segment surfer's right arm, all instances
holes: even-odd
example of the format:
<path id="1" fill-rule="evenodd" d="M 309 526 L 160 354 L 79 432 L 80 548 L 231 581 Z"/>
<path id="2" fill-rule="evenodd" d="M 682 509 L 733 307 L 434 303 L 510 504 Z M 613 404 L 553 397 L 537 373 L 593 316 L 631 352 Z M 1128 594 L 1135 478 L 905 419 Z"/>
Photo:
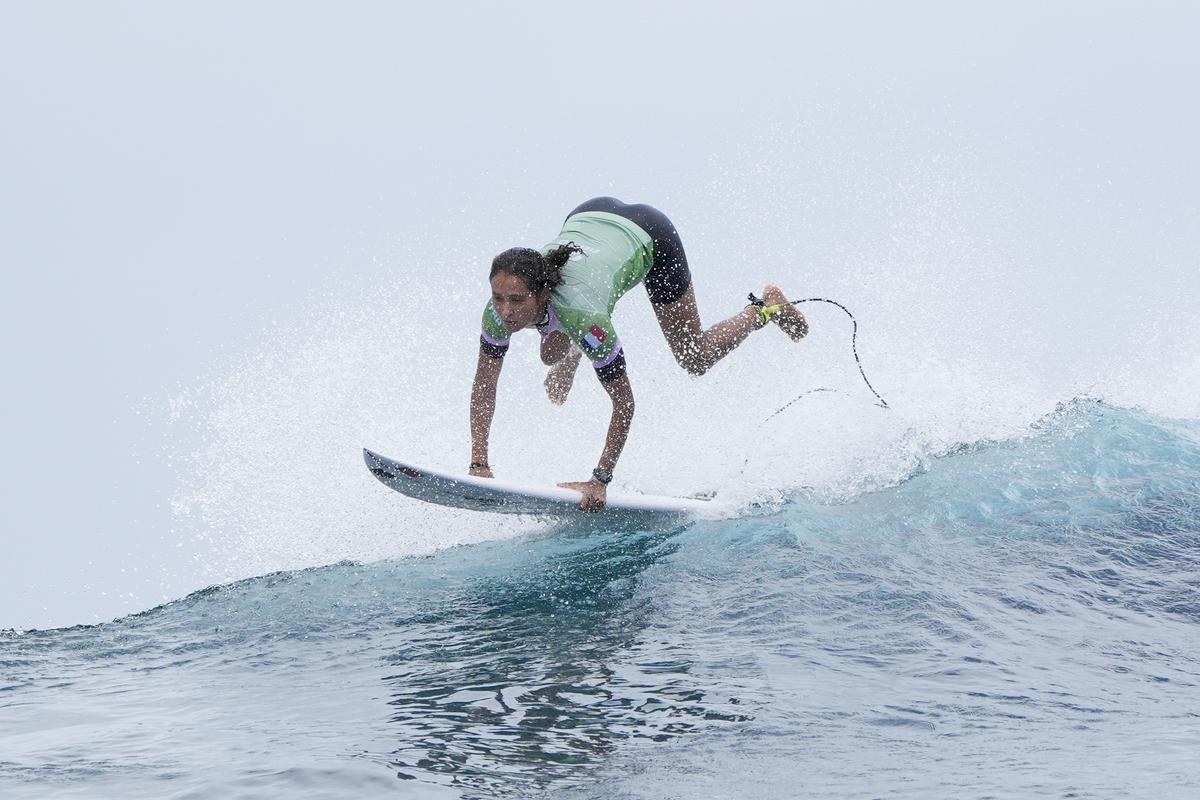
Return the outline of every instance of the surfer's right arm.
<path id="1" fill-rule="evenodd" d="M 511 334 L 505 326 L 492 301 L 488 301 L 483 313 L 477 367 L 472 389 L 470 419 L 472 450 L 469 475 L 493 478 L 488 457 L 488 443 L 490 429 L 494 414 L 497 382 L 510 342 Z"/>
<path id="2" fill-rule="evenodd" d="M 488 458 L 488 443 L 490 428 L 494 414 L 498 378 L 503 365 L 503 358 L 490 355 L 486 348 L 480 347 L 477 366 L 472 389 L 470 415 L 470 422 L 472 445 L 469 475 L 489 478 L 493 477 Z"/>

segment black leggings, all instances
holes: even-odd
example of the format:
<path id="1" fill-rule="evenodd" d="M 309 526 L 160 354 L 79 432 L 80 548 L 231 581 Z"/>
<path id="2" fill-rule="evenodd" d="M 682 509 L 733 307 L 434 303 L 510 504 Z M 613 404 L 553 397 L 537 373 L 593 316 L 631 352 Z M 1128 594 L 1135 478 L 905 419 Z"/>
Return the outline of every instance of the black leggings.
<path id="1" fill-rule="evenodd" d="M 615 214 L 632 222 L 644 231 L 653 241 L 653 263 L 643 282 L 652 304 L 659 305 L 675 302 L 682 296 L 691 284 L 690 273 L 682 242 L 673 224 L 665 214 L 652 206 L 643 204 L 626 204 L 612 197 L 597 197 L 585 202 L 573 210 L 567 217 L 586 211 L 599 211 Z"/>

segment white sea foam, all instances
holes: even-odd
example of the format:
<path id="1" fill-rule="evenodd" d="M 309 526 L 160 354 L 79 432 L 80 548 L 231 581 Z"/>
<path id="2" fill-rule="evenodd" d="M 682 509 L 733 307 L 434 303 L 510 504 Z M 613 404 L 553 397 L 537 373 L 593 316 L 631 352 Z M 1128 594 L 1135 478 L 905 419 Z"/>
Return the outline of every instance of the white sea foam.
<path id="1" fill-rule="evenodd" d="M 1124 307 L 1117 336 L 1103 304 L 1081 309 L 1076 297 L 1103 294 L 1103 286 L 1077 284 L 1090 270 L 1071 261 L 1071 244 L 1044 256 L 1013 236 L 1039 209 L 1014 197 L 964 142 L 945 132 L 936 155 L 904 161 L 901 145 L 860 148 L 809 132 L 763 134 L 736 163 L 716 165 L 720 178 L 667 206 L 686 242 L 704 323 L 711 324 L 741 307 L 745 293 L 773 280 L 794 296 L 826 296 L 847 304 L 860 320 L 858 348 L 867 374 L 892 407 L 880 410 L 858 374 L 850 348 L 851 322 L 831 305 L 805 304 L 813 333 L 797 346 L 773 328 L 756 334 L 705 377 L 691 378 L 675 365 L 640 288 L 618 306 L 616 321 L 626 347 L 639 410 L 617 474 L 620 486 L 656 493 L 715 493 L 743 507 L 800 493 L 834 502 L 901 481 L 928 459 L 964 443 L 1020 436 L 1059 402 L 1084 394 L 1181 418 L 1200 416 L 1200 348 L 1187 333 L 1195 286 L 1146 287 L 1141 304 Z M 302 320 L 276 325 L 241 363 L 180 395 L 171 407 L 181 424 L 195 425 L 203 445 L 187 461 L 173 507 L 196 534 L 211 541 L 211 573 L 221 579 L 350 559 L 368 560 L 415 554 L 532 529 L 533 523 L 426 507 L 390 494 L 363 469 L 359 447 L 443 468 L 464 467 L 469 455 L 468 400 L 489 257 L 510 243 L 433 229 L 426 242 L 411 242 L 364 268 L 378 277 L 353 279 L 312 301 Z M 555 409 L 544 398 L 535 335 L 519 334 L 506 361 L 491 442 L 491 460 L 498 474 L 548 482 L 585 477 L 602 448 L 609 401 L 585 367 L 566 406 Z M 534 233 L 514 232 L 512 243 L 537 244 L 555 233 L 552 218 Z M 814 387 L 837 390 L 806 396 L 764 424 L 776 409 Z"/>

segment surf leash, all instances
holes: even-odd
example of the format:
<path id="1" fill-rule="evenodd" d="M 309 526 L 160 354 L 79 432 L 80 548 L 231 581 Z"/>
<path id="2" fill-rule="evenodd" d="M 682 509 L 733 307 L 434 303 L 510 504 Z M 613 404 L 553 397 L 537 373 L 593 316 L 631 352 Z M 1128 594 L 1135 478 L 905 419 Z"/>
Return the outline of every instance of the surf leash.
<path id="1" fill-rule="evenodd" d="M 794 306 L 806 303 L 814 303 L 819 302 L 829 304 L 838 308 L 848 316 L 853 323 L 851 344 L 852 352 L 862 378 L 867 387 L 878 400 L 877 405 L 888 410 L 890 407 L 884 398 L 876 391 L 867 377 L 857 350 L 857 338 L 858 324 L 856 319 L 849 309 L 840 303 L 826 298 L 806 298 L 787 302 Z M 767 306 L 764 301 L 751 292 L 748 296 L 750 304 L 757 307 L 760 318 L 764 324 L 778 313 L 783 304 Z M 828 391 L 826 390 L 809 390 L 794 398 L 763 421 L 764 423 L 781 413 L 796 402 L 814 391 Z"/>

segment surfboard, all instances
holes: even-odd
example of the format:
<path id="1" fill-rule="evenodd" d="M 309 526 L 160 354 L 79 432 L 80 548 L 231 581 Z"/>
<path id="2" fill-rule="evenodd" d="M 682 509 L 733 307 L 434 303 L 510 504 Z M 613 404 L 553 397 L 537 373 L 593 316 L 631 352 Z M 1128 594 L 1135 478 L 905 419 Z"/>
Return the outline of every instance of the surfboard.
<path id="1" fill-rule="evenodd" d="M 485 512 L 565 517 L 586 514 L 578 508 L 582 495 L 577 491 L 554 486 L 539 486 L 444 472 L 413 464 L 397 461 L 364 448 L 363 453 L 365 464 L 375 477 L 390 488 L 411 498 L 447 507 Z M 683 517 L 706 516 L 715 513 L 720 505 L 710 500 L 624 493 L 609 491 L 605 509 L 598 515 L 608 519 L 615 517 Z"/>

